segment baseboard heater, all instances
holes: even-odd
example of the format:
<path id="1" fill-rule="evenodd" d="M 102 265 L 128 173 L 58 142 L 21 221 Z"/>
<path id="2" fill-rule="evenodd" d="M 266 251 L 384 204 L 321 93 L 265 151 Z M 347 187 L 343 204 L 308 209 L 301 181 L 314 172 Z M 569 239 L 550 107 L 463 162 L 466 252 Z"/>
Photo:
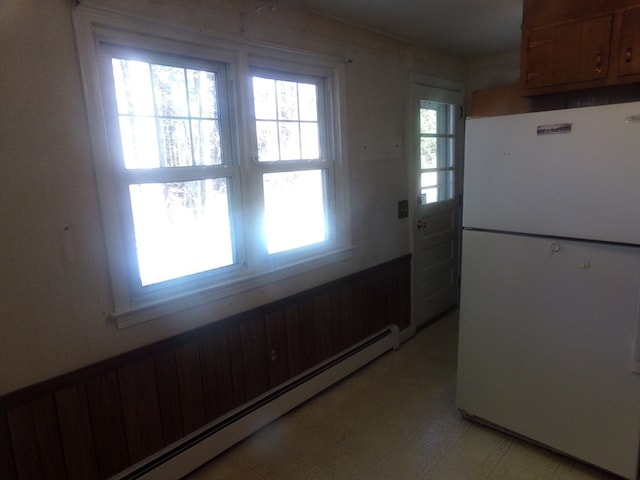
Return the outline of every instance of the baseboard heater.
<path id="1" fill-rule="evenodd" d="M 134 479 L 155 480 L 180 479 L 186 475 L 269 423 L 390 350 L 399 348 L 399 328 L 395 325 L 391 325 L 383 330 L 367 338 L 350 348 L 231 412 L 112 477 L 111 480 L 130 480 Z"/>

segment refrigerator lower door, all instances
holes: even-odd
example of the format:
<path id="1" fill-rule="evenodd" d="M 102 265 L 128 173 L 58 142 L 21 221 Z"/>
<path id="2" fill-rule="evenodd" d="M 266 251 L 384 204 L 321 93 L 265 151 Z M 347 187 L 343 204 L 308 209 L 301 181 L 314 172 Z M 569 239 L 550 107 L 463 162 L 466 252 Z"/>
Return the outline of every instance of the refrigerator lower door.
<path id="1" fill-rule="evenodd" d="M 637 479 L 640 438 L 640 375 L 633 373 L 640 279 L 640 248 L 473 231 L 463 231 L 463 246 L 457 404 L 461 411 L 629 479 Z"/>

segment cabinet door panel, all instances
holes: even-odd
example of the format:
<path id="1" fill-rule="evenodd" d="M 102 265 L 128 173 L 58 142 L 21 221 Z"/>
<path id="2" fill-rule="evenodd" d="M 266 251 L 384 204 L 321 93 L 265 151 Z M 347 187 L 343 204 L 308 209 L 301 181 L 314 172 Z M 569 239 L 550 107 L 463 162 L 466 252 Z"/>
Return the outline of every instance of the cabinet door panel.
<path id="1" fill-rule="evenodd" d="M 593 19 L 525 32 L 525 84 L 527 88 L 535 88 L 586 81 L 602 79 L 607 78 L 612 26 L 612 15 Z"/>
<path id="2" fill-rule="evenodd" d="M 640 74 L 640 8 L 626 12 L 623 16 L 621 31 L 621 48 L 620 53 L 619 68 L 618 72 L 620 76 Z"/>

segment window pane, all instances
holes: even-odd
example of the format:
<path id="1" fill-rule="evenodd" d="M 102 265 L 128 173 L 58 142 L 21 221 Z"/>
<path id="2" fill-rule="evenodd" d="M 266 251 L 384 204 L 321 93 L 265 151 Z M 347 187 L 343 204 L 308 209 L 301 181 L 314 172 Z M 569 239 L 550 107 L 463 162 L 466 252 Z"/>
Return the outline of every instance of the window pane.
<path id="1" fill-rule="evenodd" d="M 154 115 L 153 97 L 151 92 L 151 77 L 148 63 L 144 62 L 113 58 L 112 64 L 118 111 L 119 114 L 143 115 Z"/>
<path id="2" fill-rule="evenodd" d="M 164 167 L 181 167 L 193 165 L 192 159 L 191 138 L 188 120 L 178 119 L 174 120 L 170 119 L 160 119 L 160 144 Z"/>
<path id="3" fill-rule="evenodd" d="M 276 120 L 277 118 L 275 81 L 274 80 L 257 77 L 253 77 L 253 88 L 255 113 L 256 119 L 265 120 Z"/>
<path id="4" fill-rule="evenodd" d="M 157 137 L 156 123 L 154 118 L 120 116 L 120 129 L 125 167 L 128 169 L 145 168 L 156 168 L 160 166 Z"/>
<path id="5" fill-rule="evenodd" d="M 299 125 L 297 122 L 282 122 L 279 124 L 280 146 L 280 160 L 295 160 L 301 158 L 300 138 Z"/>
<path id="6" fill-rule="evenodd" d="M 421 137 L 421 169 L 442 168 L 453 167 L 453 158 L 454 158 L 452 149 L 453 143 L 453 139 L 449 137 Z"/>
<path id="7" fill-rule="evenodd" d="M 297 84 L 298 83 L 286 81 L 276 81 L 277 94 L 278 116 L 278 120 L 298 120 L 298 107 Z"/>
<path id="8" fill-rule="evenodd" d="M 437 172 L 423 172 L 421 175 L 421 187 L 428 187 L 435 186 L 437 185 L 438 177 Z"/>
<path id="9" fill-rule="evenodd" d="M 156 184 L 142 184 L 130 185 L 130 194 L 135 232 L 137 254 L 141 281 L 144 286 L 233 264 L 234 260 L 229 205 L 229 179 L 222 178 L 197 181 Z"/>
<path id="10" fill-rule="evenodd" d="M 437 133 L 437 111 L 433 109 L 425 108 L 420 108 L 420 133 L 425 134 L 429 133 L 433 134 Z"/>
<path id="11" fill-rule="evenodd" d="M 449 104 L 422 100 L 420 104 L 420 134 L 453 134 L 453 105 Z"/>
<path id="12" fill-rule="evenodd" d="M 190 117 L 209 118 L 218 118 L 216 75 L 212 72 L 192 70 L 187 70 L 187 75 Z"/>
<path id="13" fill-rule="evenodd" d="M 320 170 L 288 172 L 265 174 L 263 178 L 265 209 L 265 232 L 268 254 L 276 253 L 324 241 L 327 237 L 325 222 L 325 203 L 324 172 Z"/>
<path id="14" fill-rule="evenodd" d="M 319 139 L 318 124 L 316 123 L 300 123 L 301 137 L 302 159 L 320 159 Z"/>
<path id="15" fill-rule="evenodd" d="M 185 70 L 182 68 L 159 65 L 152 65 L 152 71 L 156 105 L 157 111 L 159 115 L 173 117 L 177 116 L 184 117 L 188 116 L 187 89 L 186 90 Z"/>
<path id="16" fill-rule="evenodd" d="M 277 122 L 273 121 L 257 121 L 256 124 L 257 133 L 258 153 L 259 161 L 275 161 L 280 159 L 279 148 Z"/>
<path id="17" fill-rule="evenodd" d="M 437 139 L 432 137 L 421 137 L 421 169 L 429 169 L 436 168 L 438 164 L 437 159 L 438 152 L 437 149 Z"/>
<path id="18" fill-rule="evenodd" d="M 299 100 L 300 120 L 305 121 L 318 121 L 317 93 L 317 85 L 300 83 L 298 86 Z"/>
<path id="19" fill-rule="evenodd" d="M 193 150 L 195 165 L 213 165 L 222 163 L 222 151 L 221 140 L 218 122 L 217 120 L 192 120 L 191 125 L 191 131 L 193 139 Z"/>

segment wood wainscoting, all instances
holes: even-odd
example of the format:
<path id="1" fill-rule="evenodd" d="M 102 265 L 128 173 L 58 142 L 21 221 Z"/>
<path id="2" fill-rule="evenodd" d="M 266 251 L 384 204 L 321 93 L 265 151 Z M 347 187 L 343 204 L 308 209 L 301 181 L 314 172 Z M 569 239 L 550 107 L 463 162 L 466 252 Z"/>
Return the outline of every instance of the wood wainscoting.
<path id="1" fill-rule="evenodd" d="M 372 268 L 208 325 L 0 397 L 0 478 L 5 480 L 58 479 L 106 479 L 162 449 L 236 408 L 337 354 L 390 324 L 396 324 L 402 331 L 410 326 L 410 254 Z"/>

